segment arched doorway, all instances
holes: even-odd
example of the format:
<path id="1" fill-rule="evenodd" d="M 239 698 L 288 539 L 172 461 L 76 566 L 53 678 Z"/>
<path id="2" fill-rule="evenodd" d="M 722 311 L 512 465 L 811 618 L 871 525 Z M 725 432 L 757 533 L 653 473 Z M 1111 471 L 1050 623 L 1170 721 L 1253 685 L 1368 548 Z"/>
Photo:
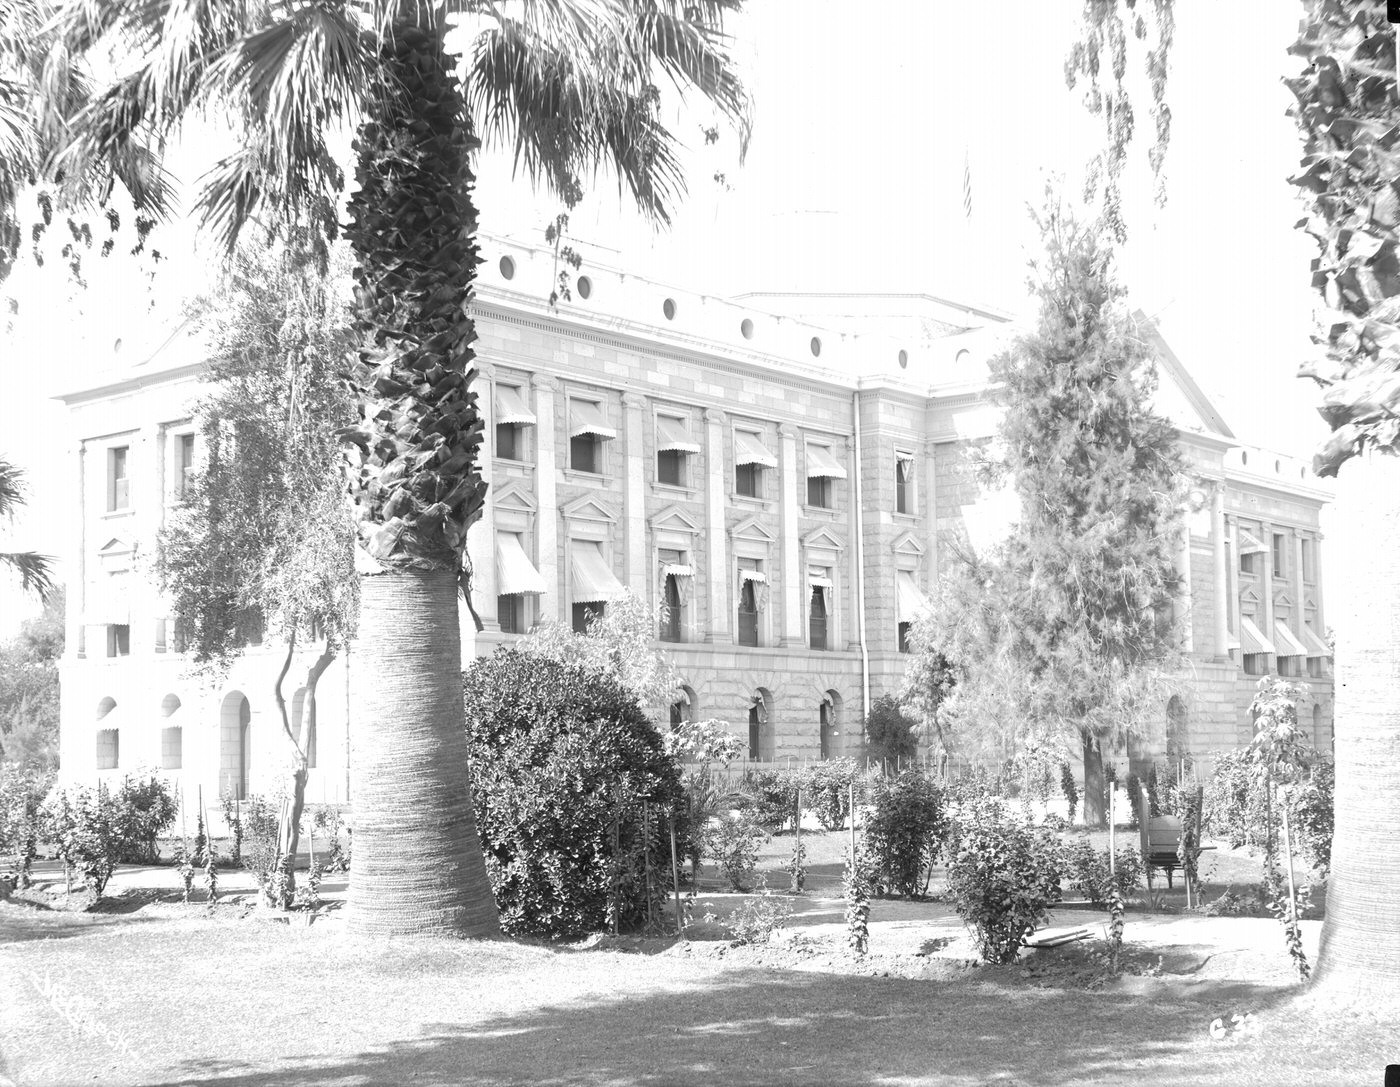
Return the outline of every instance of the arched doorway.
<path id="1" fill-rule="evenodd" d="M 240 800 L 247 799 L 252 767 L 251 734 L 251 708 L 248 699 L 240 691 L 231 691 L 225 697 L 221 706 L 219 784 L 220 795 Z"/>
<path id="2" fill-rule="evenodd" d="M 749 723 L 749 743 L 748 758 L 752 761 L 771 761 L 773 757 L 773 740 L 771 724 L 771 695 L 764 688 L 759 688 L 752 697 L 748 713 Z"/>
<path id="3" fill-rule="evenodd" d="M 819 706 L 820 740 L 820 756 L 824 761 L 838 756 L 840 752 L 840 717 L 841 697 L 835 690 L 827 690 Z"/>

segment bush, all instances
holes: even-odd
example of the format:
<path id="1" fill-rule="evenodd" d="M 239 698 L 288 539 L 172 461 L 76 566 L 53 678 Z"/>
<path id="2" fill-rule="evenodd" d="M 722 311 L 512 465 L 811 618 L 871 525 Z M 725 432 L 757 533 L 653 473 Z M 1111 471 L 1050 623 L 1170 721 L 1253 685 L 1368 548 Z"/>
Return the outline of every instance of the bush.
<path id="1" fill-rule="evenodd" d="M 615 906 L 618 924 L 629 927 L 644 919 L 668 897 L 670 850 L 664 815 L 676 811 L 678 853 L 690 853 L 691 840 L 678 766 L 663 750 L 661 738 L 636 701 L 613 677 L 545 657 L 504 649 L 474 663 L 463 677 L 473 801 L 488 874 L 506 933 L 560 936 L 599 930 L 608 924 Z M 643 833 L 642 802 L 650 804 L 650 842 Z M 646 879 L 648 854 L 652 879 Z"/>
<path id="2" fill-rule="evenodd" d="M 758 850 L 761 843 L 767 839 L 766 832 L 755 814 L 748 810 L 740 810 L 712 820 L 703 830 L 702 837 L 704 855 L 713 860 L 733 891 L 748 891 L 757 869 Z"/>
<path id="3" fill-rule="evenodd" d="M 762 826 L 771 832 L 779 832 L 794 822 L 797 816 L 796 805 L 803 774 L 799 771 L 775 770 L 750 770 L 745 773 L 741 788 L 749 797 L 752 810 Z"/>
<path id="4" fill-rule="evenodd" d="M 918 770 L 906 770 L 895 777 L 877 782 L 873 792 L 873 803 L 865 827 L 865 846 L 877 885 L 883 892 L 912 897 L 926 892 L 933 864 L 942 846 L 947 824 L 943 794 L 939 786 Z"/>
<path id="5" fill-rule="evenodd" d="M 1111 890 L 1116 886 L 1120 896 L 1127 898 L 1130 892 L 1138 887 L 1145 873 L 1143 862 L 1139 851 L 1131 847 L 1117 851 L 1114 860 L 1114 871 L 1110 873 L 1108 850 L 1095 850 L 1087 837 L 1077 837 L 1064 849 L 1065 861 L 1070 885 L 1086 897 L 1091 904 L 1101 908 L 1108 908 Z"/>
<path id="6" fill-rule="evenodd" d="M 819 763 L 809 768 L 804 775 L 803 794 L 806 807 L 814 813 L 821 826 L 828 830 L 839 830 L 844 827 L 850 812 L 850 789 L 854 782 L 859 795 L 861 783 L 858 764 L 852 758 L 842 758 Z"/>
<path id="7" fill-rule="evenodd" d="M 899 760 L 916 758 L 918 746 L 916 731 L 918 723 L 903 712 L 901 701 L 892 695 L 885 695 L 873 700 L 865 725 L 867 741 L 866 754 L 871 763 L 878 764 L 888 760 L 898 765 Z"/>
<path id="8" fill-rule="evenodd" d="M 177 803 L 167 782 L 154 773 L 142 775 L 126 775 L 117 791 L 116 800 L 119 808 L 121 823 L 119 834 L 122 841 L 122 863 L 159 864 L 160 860 L 157 838 L 173 826 L 178 813 Z"/>
<path id="9" fill-rule="evenodd" d="M 78 873 L 97 898 L 101 897 L 126 845 L 121 836 L 122 819 L 117 801 L 103 781 L 94 790 L 75 785 L 52 789 L 45 802 L 42 817 L 44 836 L 56 846 L 70 878 L 73 872 Z"/>
<path id="10" fill-rule="evenodd" d="M 53 773 L 7 764 L 0 764 L 0 856 L 13 857 L 19 888 L 25 888 L 29 885 L 32 862 L 37 856 L 38 839 L 41 831 L 41 813 L 44 800 L 53 782 Z"/>
<path id="11" fill-rule="evenodd" d="M 1277 802 L 1270 803 L 1268 782 L 1252 752 L 1248 749 L 1216 755 L 1214 771 L 1203 790 L 1202 823 L 1204 833 L 1229 843 L 1233 848 L 1246 847 L 1252 852 L 1266 850 L 1271 829 L 1275 846 L 1282 848 L 1281 815 Z M 1294 849 L 1313 865 L 1329 869 L 1333 824 L 1334 766 L 1319 758 L 1312 766 L 1309 777 L 1288 789 L 1290 828 L 1294 834 Z"/>
<path id="12" fill-rule="evenodd" d="M 277 908 L 287 907 L 290 890 L 285 873 L 280 866 L 281 854 L 280 822 L 283 803 L 280 797 L 252 794 L 243 802 L 241 815 L 242 835 L 240 858 L 242 866 L 253 874 L 256 882 L 267 903 Z"/>
<path id="13" fill-rule="evenodd" d="M 1289 805 L 1290 829 L 1296 838 L 1296 847 L 1311 864 L 1324 870 L 1330 869 L 1330 857 L 1334 823 L 1334 798 L 1335 770 L 1332 763 L 1319 760 L 1312 769 L 1310 779 L 1290 789 Z"/>
<path id="14" fill-rule="evenodd" d="M 1063 870 L 1062 848 L 1055 835 L 1015 815 L 993 798 L 965 804 L 956 816 L 948 868 L 949 888 L 956 910 L 975 935 L 982 956 L 992 963 L 1011 963 L 1027 937 L 1047 918 L 1051 907 L 1060 901 Z"/>
<path id="15" fill-rule="evenodd" d="M 723 924 L 735 943 L 742 945 L 768 943 L 772 934 L 786 925 L 792 913 L 791 903 L 766 891 L 760 896 L 748 899 L 737 909 L 731 912 L 728 919 Z"/>

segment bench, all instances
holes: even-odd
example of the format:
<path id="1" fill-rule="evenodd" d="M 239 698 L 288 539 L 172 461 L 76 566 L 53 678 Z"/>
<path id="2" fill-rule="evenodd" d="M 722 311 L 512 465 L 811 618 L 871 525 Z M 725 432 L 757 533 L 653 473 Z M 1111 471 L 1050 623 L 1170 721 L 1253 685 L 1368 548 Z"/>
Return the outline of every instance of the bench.
<path id="1" fill-rule="evenodd" d="M 1140 788 L 1140 795 L 1135 799 L 1139 818 L 1140 845 L 1150 896 L 1152 888 L 1152 870 L 1158 869 L 1166 873 L 1169 889 L 1173 887 L 1173 873 L 1182 867 L 1179 851 L 1182 835 L 1182 822 L 1177 816 L 1150 816 L 1150 804 L 1145 786 Z M 1196 854 L 1213 847 L 1200 847 L 1200 819 L 1202 787 L 1197 785 L 1192 839 L 1197 843 Z"/>

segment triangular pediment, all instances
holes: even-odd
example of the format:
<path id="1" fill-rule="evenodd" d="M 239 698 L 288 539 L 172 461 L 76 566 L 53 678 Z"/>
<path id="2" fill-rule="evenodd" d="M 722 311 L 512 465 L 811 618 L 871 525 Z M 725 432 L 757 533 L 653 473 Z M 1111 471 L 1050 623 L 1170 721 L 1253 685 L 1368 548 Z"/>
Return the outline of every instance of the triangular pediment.
<path id="1" fill-rule="evenodd" d="M 803 546 L 809 549 L 819 549 L 840 552 L 845 550 L 846 543 L 824 526 L 815 530 L 802 539 Z"/>
<path id="2" fill-rule="evenodd" d="M 561 514 L 566 520 L 577 521 L 589 521 L 616 524 L 619 519 L 619 513 L 611 505 L 589 496 L 585 496 L 568 503 L 561 507 Z"/>
<path id="3" fill-rule="evenodd" d="M 650 520 L 652 530 L 680 532 L 695 534 L 701 532 L 701 526 L 679 505 L 673 504 L 657 512 Z"/>
<path id="4" fill-rule="evenodd" d="M 1305 596 L 1304 601 L 1304 608 L 1309 609 L 1316 610 L 1317 606 L 1317 603 L 1315 598 L 1311 596 Z"/>
<path id="5" fill-rule="evenodd" d="M 1208 434 L 1220 438 L 1234 438 L 1233 433 L 1226 424 L 1218 409 L 1166 341 L 1154 320 L 1139 310 L 1133 314 L 1138 323 L 1138 330 L 1157 359 L 1158 385 L 1153 397 L 1153 407 L 1181 430 Z"/>
<path id="6" fill-rule="evenodd" d="M 1243 590 L 1241 594 L 1241 601 L 1254 604 L 1260 603 L 1260 597 L 1253 587 L 1248 587 Z"/>
<path id="7" fill-rule="evenodd" d="M 736 539 L 742 539 L 770 544 L 776 543 L 777 537 L 765 527 L 758 517 L 753 516 L 744 519 L 735 524 L 730 530 L 730 535 Z"/>
<path id="8" fill-rule="evenodd" d="M 1292 607 L 1294 602 L 1291 596 L 1286 592 L 1281 592 L 1274 597 L 1276 605 Z"/>
<path id="9" fill-rule="evenodd" d="M 496 509 L 532 513 L 537 512 L 537 504 L 532 494 L 527 490 L 521 487 L 516 483 L 509 483 L 499 488 L 493 488 L 493 503 Z"/>
<path id="10" fill-rule="evenodd" d="M 101 556 L 129 555 L 134 549 L 132 542 L 119 537 L 113 537 L 97 552 Z"/>
<path id="11" fill-rule="evenodd" d="M 921 557 L 925 551 L 924 546 L 912 532 L 904 531 L 897 536 L 891 546 L 892 551 L 897 554 Z"/>

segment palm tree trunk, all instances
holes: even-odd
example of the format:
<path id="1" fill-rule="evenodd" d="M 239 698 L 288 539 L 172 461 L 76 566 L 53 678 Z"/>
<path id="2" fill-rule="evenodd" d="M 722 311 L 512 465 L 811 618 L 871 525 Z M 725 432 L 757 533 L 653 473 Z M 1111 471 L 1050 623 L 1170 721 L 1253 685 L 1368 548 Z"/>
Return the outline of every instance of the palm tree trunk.
<path id="1" fill-rule="evenodd" d="M 1329 588 L 1336 608 L 1335 747 L 1336 772 L 1335 827 L 1322 942 L 1313 985 L 1334 992 L 1392 1000 L 1400 982 L 1400 700 L 1400 578 L 1389 560 L 1400 535 L 1400 457 L 1368 452 L 1346 462 L 1340 469 L 1337 511 L 1346 518 L 1344 530 L 1334 534 L 1338 562 L 1329 566 L 1344 573 L 1338 584 Z"/>
<path id="2" fill-rule="evenodd" d="M 485 871 L 466 774 L 467 750 L 460 673 L 461 656 L 456 577 L 451 572 L 400 570 L 361 578 L 360 666 L 353 672 L 352 781 L 355 850 L 350 888 L 350 929 L 372 937 L 431 934 L 484 936 L 499 934 L 498 916 Z"/>
<path id="3" fill-rule="evenodd" d="M 1082 809 L 1086 827 L 1105 827 L 1107 820 L 1107 808 L 1105 800 L 1105 781 L 1101 741 L 1092 733 L 1085 731 L 1081 733 L 1082 739 L 1084 782 Z"/>

